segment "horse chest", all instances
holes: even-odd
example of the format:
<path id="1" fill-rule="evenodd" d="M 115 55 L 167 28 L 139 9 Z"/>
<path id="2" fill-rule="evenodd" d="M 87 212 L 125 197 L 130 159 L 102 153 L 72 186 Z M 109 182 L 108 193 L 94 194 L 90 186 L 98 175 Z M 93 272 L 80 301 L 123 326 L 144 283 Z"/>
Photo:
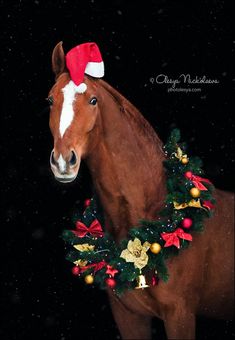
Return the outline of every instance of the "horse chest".
<path id="1" fill-rule="evenodd" d="M 138 313 L 140 315 L 154 317 L 162 318 L 163 316 L 163 305 L 160 303 L 156 302 L 156 300 L 149 294 L 149 290 L 145 289 L 146 290 L 136 290 L 128 292 L 125 295 L 118 299 L 120 304 L 126 309 L 134 313 Z"/>

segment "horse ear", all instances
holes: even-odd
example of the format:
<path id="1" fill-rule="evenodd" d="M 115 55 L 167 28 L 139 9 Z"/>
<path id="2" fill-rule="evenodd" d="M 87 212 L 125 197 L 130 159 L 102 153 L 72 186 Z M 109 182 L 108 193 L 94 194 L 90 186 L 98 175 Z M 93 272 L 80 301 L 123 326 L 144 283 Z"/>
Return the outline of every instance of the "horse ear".
<path id="1" fill-rule="evenodd" d="M 60 74 L 64 72 L 66 68 L 65 64 L 65 60 L 64 51 L 62 46 L 63 42 L 61 40 L 55 47 L 52 54 L 52 69 L 55 74 L 56 78 L 57 79 Z"/>

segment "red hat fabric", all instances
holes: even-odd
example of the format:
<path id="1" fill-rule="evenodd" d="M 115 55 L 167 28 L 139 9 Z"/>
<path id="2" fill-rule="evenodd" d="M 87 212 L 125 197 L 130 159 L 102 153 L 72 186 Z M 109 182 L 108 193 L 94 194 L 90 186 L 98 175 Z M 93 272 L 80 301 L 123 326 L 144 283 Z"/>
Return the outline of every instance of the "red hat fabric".
<path id="1" fill-rule="evenodd" d="M 84 77 L 84 73 L 85 73 L 93 77 L 100 78 L 104 76 L 104 65 L 100 51 L 96 43 L 93 42 L 89 43 L 85 43 L 78 45 L 70 50 L 66 55 L 66 65 L 70 73 L 71 79 L 75 83 L 76 87 L 76 92 L 82 93 L 86 91 L 86 85 L 87 84 L 83 83 Z"/>

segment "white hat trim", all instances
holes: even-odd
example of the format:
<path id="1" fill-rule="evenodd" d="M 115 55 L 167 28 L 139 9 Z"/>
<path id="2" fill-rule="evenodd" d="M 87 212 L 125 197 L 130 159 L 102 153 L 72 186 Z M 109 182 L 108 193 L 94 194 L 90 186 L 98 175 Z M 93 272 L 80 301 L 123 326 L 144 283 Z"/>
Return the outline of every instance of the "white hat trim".
<path id="1" fill-rule="evenodd" d="M 104 76 L 104 65 L 103 61 L 101 62 L 88 62 L 87 67 L 86 65 L 85 73 L 93 77 L 100 78 Z"/>
<path id="2" fill-rule="evenodd" d="M 74 89 L 76 93 L 80 93 L 80 94 L 84 93 L 87 89 L 87 85 L 84 83 L 79 84 L 78 86 L 74 84 Z"/>

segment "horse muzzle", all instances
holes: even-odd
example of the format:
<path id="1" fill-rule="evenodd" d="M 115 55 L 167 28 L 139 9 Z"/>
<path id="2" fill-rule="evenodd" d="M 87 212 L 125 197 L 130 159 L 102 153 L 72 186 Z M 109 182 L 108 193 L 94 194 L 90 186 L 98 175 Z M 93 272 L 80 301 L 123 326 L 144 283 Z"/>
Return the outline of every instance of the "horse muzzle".
<path id="1" fill-rule="evenodd" d="M 55 178 L 58 182 L 63 183 L 68 183 L 72 182 L 76 179 L 77 175 L 73 176 L 66 176 L 68 177 L 63 176 L 59 177 L 61 176 L 56 176 L 55 174 Z"/>
<path id="2" fill-rule="evenodd" d="M 50 158 L 50 161 L 51 169 L 54 175 L 56 180 L 62 183 L 69 183 L 75 180 L 77 176 L 79 169 L 81 160 L 73 150 L 66 156 L 68 157 L 62 157 L 64 156 L 60 153 L 56 158 L 54 150 L 52 150 Z"/>

